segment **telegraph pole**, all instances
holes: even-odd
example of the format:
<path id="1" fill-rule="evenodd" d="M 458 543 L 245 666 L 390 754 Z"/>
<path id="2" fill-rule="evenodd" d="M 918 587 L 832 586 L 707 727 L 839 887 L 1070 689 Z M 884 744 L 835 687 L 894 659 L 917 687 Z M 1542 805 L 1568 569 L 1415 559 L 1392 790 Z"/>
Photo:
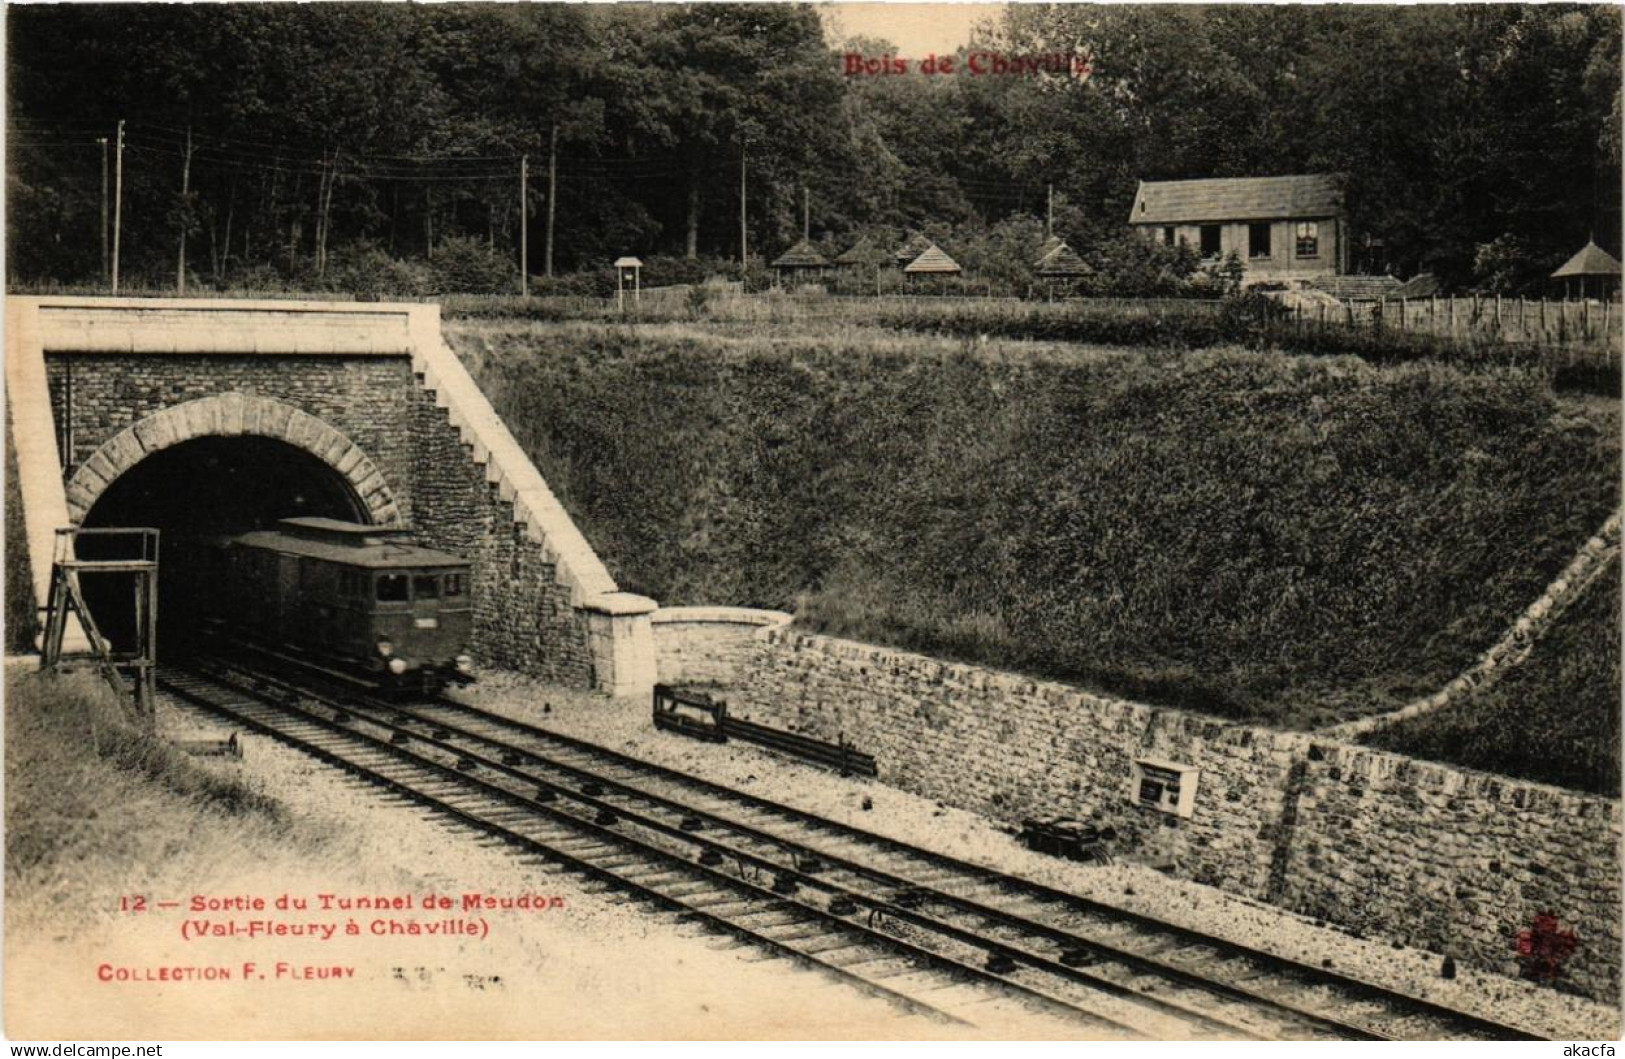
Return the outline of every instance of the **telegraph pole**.
<path id="1" fill-rule="evenodd" d="M 804 216 L 803 233 L 804 241 L 810 240 L 810 193 L 807 185 L 803 184 L 803 212 Z"/>
<path id="2" fill-rule="evenodd" d="M 521 155 L 519 208 L 521 284 L 521 296 L 528 296 L 528 226 L 527 221 L 528 155 Z"/>
<path id="3" fill-rule="evenodd" d="M 742 140 L 741 147 L 740 176 L 740 239 L 741 259 L 740 263 L 742 283 L 746 275 L 747 263 L 747 225 L 746 194 L 747 190 L 746 177 L 746 146 Z"/>
<path id="4" fill-rule="evenodd" d="M 115 171 L 114 222 L 111 273 L 111 293 L 117 295 L 119 288 L 119 270 L 122 204 L 122 163 L 124 144 L 124 129 L 125 123 L 122 119 L 118 122 Z"/>
<path id="5" fill-rule="evenodd" d="M 108 138 L 102 137 L 97 140 L 101 150 L 101 201 L 100 224 L 101 257 L 100 262 L 101 279 L 104 284 L 109 280 L 108 211 L 109 176 L 108 165 Z"/>
<path id="6" fill-rule="evenodd" d="M 556 174 L 558 131 L 557 122 L 553 123 L 550 135 L 550 146 L 548 176 L 547 211 L 545 262 L 545 275 L 550 279 L 553 275 L 555 210 L 557 189 Z"/>
<path id="7" fill-rule="evenodd" d="M 191 129 L 188 125 L 185 152 L 183 162 L 183 176 L 181 192 L 181 206 L 180 215 L 181 227 L 179 238 L 177 277 L 177 293 L 185 294 L 186 287 L 186 246 L 189 215 L 189 176 L 192 147 Z"/>
<path id="8" fill-rule="evenodd" d="M 1046 224 L 1046 239 L 1053 237 L 1053 226 L 1054 194 L 1053 183 L 1048 183 L 1048 194 Z"/>

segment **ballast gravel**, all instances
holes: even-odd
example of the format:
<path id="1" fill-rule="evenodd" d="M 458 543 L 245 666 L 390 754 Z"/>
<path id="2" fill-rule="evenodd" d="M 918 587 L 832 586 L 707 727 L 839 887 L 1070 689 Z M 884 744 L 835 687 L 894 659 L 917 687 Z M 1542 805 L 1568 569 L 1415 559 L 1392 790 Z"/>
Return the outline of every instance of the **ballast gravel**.
<path id="1" fill-rule="evenodd" d="M 1036 853 L 1017 843 L 1011 826 L 866 779 L 849 778 L 747 745 L 704 743 L 653 728 L 647 701 L 616 701 L 599 694 L 547 686 L 511 672 L 492 672 L 455 696 L 470 703 L 855 826 L 1025 877 L 1057 889 L 1367 981 L 1560 1040 L 1619 1039 L 1622 1013 L 1616 1008 L 1513 977 L 1460 966 L 1454 979 L 1440 977 L 1443 955 L 1372 938 L 1357 938 L 1333 924 L 1322 924 L 1250 898 L 1178 879 L 1140 864 L 1085 865 Z"/>

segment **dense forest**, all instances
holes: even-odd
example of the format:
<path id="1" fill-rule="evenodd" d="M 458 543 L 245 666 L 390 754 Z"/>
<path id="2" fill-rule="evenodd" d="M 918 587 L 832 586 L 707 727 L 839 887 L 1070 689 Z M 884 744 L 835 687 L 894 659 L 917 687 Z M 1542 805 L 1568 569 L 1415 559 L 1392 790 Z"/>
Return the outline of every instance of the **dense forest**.
<path id="1" fill-rule="evenodd" d="M 1599 6 L 1009 6 L 982 25 L 968 49 L 1005 56 L 1069 56 L 1088 64 L 1003 75 L 956 73 L 851 73 L 845 55 L 893 56 L 888 41 L 836 39 L 817 9 L 803 5 L 435 5 L 431 4 L 27 5 L 9 11 L 8 280 L 14 285 L 102 283 L 105 233 L 116 221 L 125 287 L 300 287 L 346 267 L 393 268 L 437 259 L 442 289 L 513 289 L 517 279 L 522 164 L 530 272 L 564 274 L 631 252 L 721 266 L 741 253 L 772 258 L 808 230 L 831 246 L 927 228 L 952 243 L 1029 232 L 1053 199 L 1055 231 L 1083 250 L 1119 240 L 1139 180 L 1318 172 L 1341 174 L 1363 270 L 1434 271 L 1459 288 L 1523 290 L 1592 237 L 1619 251 L 1621 20 L 1618 8 Z"/>

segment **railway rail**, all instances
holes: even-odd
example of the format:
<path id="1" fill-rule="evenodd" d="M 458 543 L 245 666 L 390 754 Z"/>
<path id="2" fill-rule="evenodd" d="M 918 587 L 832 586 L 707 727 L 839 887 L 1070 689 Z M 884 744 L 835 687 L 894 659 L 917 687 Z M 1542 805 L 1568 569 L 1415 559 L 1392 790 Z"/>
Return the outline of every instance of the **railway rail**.
<path id="1" fill-rule="evenodd" d="M 515 719 L 444 698 L 405 709 L 310 675 L 247 669 L 223 659 L 201 659 L 161 675 L 160 687 L 181 701 L 226 716 L 519 846 L 760 948 L 810 964 L 905 1009 L 951 1021 L 975 1023 L 977 1007 L 1003 995 L 1111 1036 L 1271 1039 L 1539 1039 L 1523 1030 L 1082 898 L 710 782 Z"/>

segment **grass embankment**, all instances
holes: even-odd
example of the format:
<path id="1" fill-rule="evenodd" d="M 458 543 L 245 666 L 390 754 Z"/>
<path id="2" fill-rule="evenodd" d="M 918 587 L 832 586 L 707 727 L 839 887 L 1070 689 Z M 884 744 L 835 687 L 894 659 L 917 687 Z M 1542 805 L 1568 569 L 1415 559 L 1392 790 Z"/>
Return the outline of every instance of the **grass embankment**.
<path id="1" fill-rule="evenodd" d="M 1620 795 L 1621 567 L 1616 559 L 1533 648 L 1527 660 L 1490 687 L 1440 711 L 1416 717 L 1366 738 L 1370 745 L 1490 771 L 1503 772 L 1612 797 Z"/>
<path id="2" fill-rule="evenodd" d="M 13 669 L 6 674 L 6 917 L 8 936 L 74 935 L 116 915 L 118 895 L 192 891 L 221 870 L 288 857 L 339 856 L 326 848 L 330 840 L 297 830 L 287 811 L 237 778 L 208 769 L 146 731 L 133 726 L 109 687 L 89 674 L 58 676 Z"/>
<path id="3" fill-rule="evenodd" d="M 1438 687 L 1471 662 L 1541 590 L 1617 504 L 1618 436 L 1590 416 L 1566 414 L 1539 373 L 1223 351 L 1177 354 L 950 340 L 849 328 L 818 336 L 731 337 L 706 328 L 478 322 L 447 329 L 496 405 L 625 587 L 668 602 L 791 607 L 808 628 L 1060 677 L 1159 703 L 1301 727 L 1391 709 Z"/>

